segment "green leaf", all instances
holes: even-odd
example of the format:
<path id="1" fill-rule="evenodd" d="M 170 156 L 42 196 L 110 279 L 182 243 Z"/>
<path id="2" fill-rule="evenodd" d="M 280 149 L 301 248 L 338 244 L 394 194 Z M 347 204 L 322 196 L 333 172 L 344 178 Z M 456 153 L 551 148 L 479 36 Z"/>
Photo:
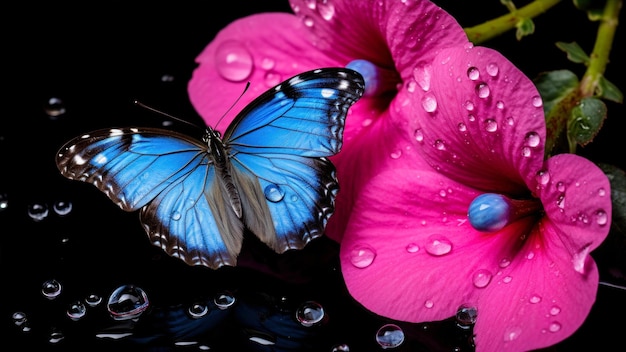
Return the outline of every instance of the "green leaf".
<path id="1" fill-rule="evenodd" d="M 578 88 L 579 82 L 578 77 L 572 72 L 568 70 L 555 70 L 541 73 L 534 81 L 535 84 L 542 98 L 544 111 L 547 116 L 558 102 L 562 100 L 573 91 Z"/>
<path id="2" fill-rule="evenodd" d="M 584 146 L 591 142 L 600 130 L 607 115 L 607 109 L 605 104 L 599 98 L 591 97 L 586 97 L 580 100 L 580 103 L 572 108 L 568 124 L 568 140 L 570 144 L 570 150 L 575 150 L 574 145 L 577 144 Z"/>
<path id="3" fill-rule="evenodd" d="M 619 89 L 619 88 L 606 79 L 603 75 L 598 81 L 598 97 L 611 101 L 618 103 L 623 103 L 623 93 Z"/>
<path id="4" fill-rule="evenodd" d="M 563 42 L 556 42 L 556 46 L 567 54 L 567 58 L 571 61 L 577 63 L 583 63 L 587 66 L 590 60 L 590 58 L 584 51 L 576 42 L 567 43 Z"/>
<path id="5" fill-rule="evenodd" d="M 534 33 L 535 27 L 534 23 L 531 18 L 524 18 L 522 19 L 516 23 L 516 38 L 519 42 L 524 36 L 527 36 Z"/>

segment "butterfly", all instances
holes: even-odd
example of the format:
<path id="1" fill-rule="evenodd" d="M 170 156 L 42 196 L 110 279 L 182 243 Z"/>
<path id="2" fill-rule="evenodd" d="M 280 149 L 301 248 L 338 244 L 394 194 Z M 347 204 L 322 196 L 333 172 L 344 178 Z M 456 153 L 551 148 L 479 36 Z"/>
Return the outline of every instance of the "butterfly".
<path id="1" fill-rule="evenodd" d="M 364 93 L 364 79 L 358 72 L 343 68 L 324 68 L 301 73 L 264 92 L 245 107 L 226 129 L 223 138 L 217 129 L 207 127 L 201 139 L 166 129 L 134 127 L 101 129 L 71 139 L 60 148 L 56 156 L 56 164 L 62 175 L 68 178 L 93 184 L 123 210 L 131 212 L 139 210 L 140 222 L 153 244 L 190 265 L 201 265 L 214 269 L 224 266 L 236 266 L 246 228 L 277 253 L 283 253 L 291 249 L 301 249 L 312 240 L 322 235 L 328 219 L 334 211 L 334 203 L 339 188 L 334 166 L 327 157 L 337 154 L 342 147 L 344 126 L 348 110 Z"/>

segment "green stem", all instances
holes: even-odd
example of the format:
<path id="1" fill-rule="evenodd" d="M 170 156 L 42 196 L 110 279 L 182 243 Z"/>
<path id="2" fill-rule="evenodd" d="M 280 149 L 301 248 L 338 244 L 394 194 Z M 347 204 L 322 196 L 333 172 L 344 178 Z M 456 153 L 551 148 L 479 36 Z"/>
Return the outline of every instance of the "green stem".
<path id="1" fill-rule="evenodd" d="M 590 56 L 590 60 L 586 71 L 581 81 L 580 90 L 583 97 L 595 96 L 600 79 L 604 73 L 609 60 L 609 56 L 613 42 L 614 37 L 618 23 L 619 13 L 622 6 L 622 0 L 607 0 L 597 34 L 593 50 Z"/>
<path id="2" fill-rule="evenodd" d="M 507 14 L 476 26 L 465 28 L 465 31 L 470 41 L 475 44 L 485 42 L 501 34 L 514 28 L 519 21 L 525 18 L 533 18 L 545 12 L 560 2 L 562 0 L 536 0 L 525 6 Z"/>

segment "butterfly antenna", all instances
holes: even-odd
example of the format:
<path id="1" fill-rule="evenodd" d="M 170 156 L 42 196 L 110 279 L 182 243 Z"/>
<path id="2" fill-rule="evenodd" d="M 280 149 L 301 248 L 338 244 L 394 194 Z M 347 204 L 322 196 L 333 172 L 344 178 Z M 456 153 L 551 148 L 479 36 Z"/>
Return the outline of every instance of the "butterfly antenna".
<path id="1" fill-rule="evenodd" d="M 244 89 L 240 95 L 234 102 L 225 112 L 218 120 L 216 124 L 215 125 L 216 128 L 222 120 L 233 108 L 237 103 L 243 96 L 250 86 L 250 84 L 249 80 L 244 88 Z"/>
<path id="2" fill-rule="evenodd" d="M 180 118 L 174 116 L 162 111 L 155 108 L 147 105 L 138 101 L 139 100 L 134 100 L 134 104 L 135 104 L 141 107 L 159 114 L 174 120 L 187 124 L 196 128 L 200 128 L 198 126 L 190 122 Z"/>

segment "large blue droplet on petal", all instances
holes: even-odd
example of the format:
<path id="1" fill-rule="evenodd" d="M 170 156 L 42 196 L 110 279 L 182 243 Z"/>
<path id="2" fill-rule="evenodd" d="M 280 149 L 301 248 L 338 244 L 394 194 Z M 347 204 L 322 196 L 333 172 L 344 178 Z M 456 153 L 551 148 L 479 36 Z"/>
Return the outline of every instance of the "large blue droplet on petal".
<path id="1" fill-rule="evenodd" d="M 505 227 L 509 222 L 511 218 L 512 205 L 508 198 L 499 194 L 486 193 L 475 198 L 470 205 L 468 211 L 468 217 L 471 224 L 476 230 L 483 232 L 492 232 L 497 231 Z"/>
<path id="2" fill-rule="evenodd" d="M 352 61 L 346 65 L 346 67 L 356 71 L 362 75 L 365 83 L 365 87 L 364 96 L 372 96 L 378 92 L 380 88 L 381 82 L 381 74 L 380 69 L 374 64 L 369 61 L 361 59 L 357 59 Z"/>

